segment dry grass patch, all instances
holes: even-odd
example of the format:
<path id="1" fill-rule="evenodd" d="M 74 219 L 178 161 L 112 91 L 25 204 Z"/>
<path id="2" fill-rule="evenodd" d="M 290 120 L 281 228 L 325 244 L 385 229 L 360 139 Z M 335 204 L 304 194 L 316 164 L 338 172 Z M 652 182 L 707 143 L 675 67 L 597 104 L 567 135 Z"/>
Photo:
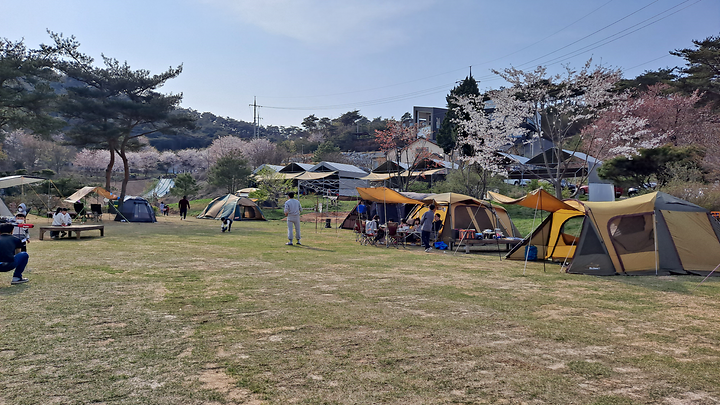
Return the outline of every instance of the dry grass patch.
<path id="1" fill-rule="evenodd" d="M 106 223 L 106 237 L 31 243 L 31 283 L 21 286 L 0 285 L 3 311 L 0 315 L 0 375 L 0 404 L 70 403 L 221 404 L 245 403 L 408 404 L 468 403 L 595 404 L 710 403 L 720 397 L 718 331 L 718 282 L 713 279 L 698 287 L 699 277 L 594 278 L 560 273 L 558 266 L 500 260 L 496 254 L 425 253 L 419 248 L 359 247 L 351 232 L 313 228 L 315 224 L 303 224 L 303 247 L 285 245 L 285 222 L 235 222 L 232 234 L 220 233 L 215 221 L 169 217 L 156 224 Z"/>

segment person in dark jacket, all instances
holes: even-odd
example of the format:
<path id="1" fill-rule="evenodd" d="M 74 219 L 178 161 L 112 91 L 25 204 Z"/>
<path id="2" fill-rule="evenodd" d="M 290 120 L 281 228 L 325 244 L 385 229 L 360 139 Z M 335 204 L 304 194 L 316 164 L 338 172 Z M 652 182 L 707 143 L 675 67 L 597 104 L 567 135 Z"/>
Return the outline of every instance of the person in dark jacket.
<path id="1" fill-rule="evenodd" d="M 22 244 L 21 240 L 12 235 L 14 224 L 5 222 L 7 223 L 0 223 L 0 272 L 8 272 L 14 269 L 13 277 L 11 283 L 12 285 L 21 284 L 28 282 L 28 278 L 23 278 L 22 274 L 26 267 L 29 259 L 28 252 L 21 252 Z"/>
<path id="2" fill-rule="evenodd" d="M 183 197 L 178 203 L 180 214 L 181 219 L 186 219 L 187 213 L 187 212 L 190 207 L 189 201 L 188 201 L 186 196 L 183 196 Z"/>
<path id="3" fill-rule="evenodd" d="M 421 237 L 423 246 L 426 252 L 431 252 L 430 242 L 430 238 L 432 230 L 435 211 L 436 208 L 434 204 L 430 204 L 429 210 L 425 212 L 421 218 L 420 224 L 421 232 Z"/>

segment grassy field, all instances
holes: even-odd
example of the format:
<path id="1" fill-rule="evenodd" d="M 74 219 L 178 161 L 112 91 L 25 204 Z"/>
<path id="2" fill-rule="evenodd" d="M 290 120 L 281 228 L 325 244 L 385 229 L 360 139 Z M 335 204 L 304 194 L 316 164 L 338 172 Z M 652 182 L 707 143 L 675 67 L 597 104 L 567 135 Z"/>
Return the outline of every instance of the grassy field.
<path id="1" fill-rule="evenodd" d="M 29 283 L 10 287 L 10 274 L 5 272 L 0 287 L 0 404 L 495 404 L 708 404 L 720 402 L 720 297 L 720 283 L 713 278 L 700 285 L 700 277 L 594 277 L 562 274 L 558 266 L 500 260 L 498 254 L 425 253 L 418 247 L 391 249 L 357 245 L 353 232 L 303 225 L 304 246 L 286 246 L 285 222 L 235 222 L 232 233 L 220 233 L 218 221 L 168 217 L 155 224 L 106 222 L 105 238 L 89 234 L 80 240 L 32 240 Z"/>

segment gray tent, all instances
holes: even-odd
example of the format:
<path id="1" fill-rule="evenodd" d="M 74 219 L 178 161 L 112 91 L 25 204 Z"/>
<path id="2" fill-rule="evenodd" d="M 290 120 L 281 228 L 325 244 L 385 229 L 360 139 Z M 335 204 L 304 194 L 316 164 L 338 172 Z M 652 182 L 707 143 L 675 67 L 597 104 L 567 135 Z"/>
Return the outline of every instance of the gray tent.
<path id="1" fill-rule="evenodd" d="M 157 222 L 153 208 L 148 201 L 143 198 L 139 197 L 128 196 L 124 201 L 115 218 L 114 221 L 141 222 Z"/>

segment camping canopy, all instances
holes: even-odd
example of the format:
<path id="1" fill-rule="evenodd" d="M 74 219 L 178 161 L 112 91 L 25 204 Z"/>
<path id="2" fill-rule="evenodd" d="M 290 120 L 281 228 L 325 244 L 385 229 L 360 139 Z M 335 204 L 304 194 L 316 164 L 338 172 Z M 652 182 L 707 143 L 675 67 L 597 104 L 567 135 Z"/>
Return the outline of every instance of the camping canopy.
<path id="1" fill-rule="evenodd" d="M 575 257 L 568 270 L 573 273 L 608 275 L 621 273 L 633 275 L 652 274 L 658 275 L 677 274 L 707 274 L 720 264 L 720 222 L 713 219 L 708 211 L 699 206 L 662 192 L 656 192 L 615 202 L 586 202 L 586 220 L 583 225 Z"/>
<path id="2" fill-rule="evenodd" d="M 537 257 L 546 260 L 558 260 L 563 261 L 568 258 L 572 258 L 577 246 L 578 232 L 568 229 L 574 226 L 579 230 L 584 216 L 584 206 L 577 200 L 560 200 L 548 193 L 542 189 L 537 189 L 520 198 L 515 199 L 493 192 L 487 192 L 493 200 L 505 204 L 521 205 L 529 208 L 551 212 L 533 232 L 507 253 L 506 258 L 520 260 L 525 260 L 525 247 L 529 245 L 536 246 L 537 250 Z"/>
<path id="3" fill-rule="evenodd" d="M 93 192 L 97 192 L 101 196 L 107 199 L 111 200 L 115 200 L 119 198 L 119 197 L 101 187 L 86 186 L 77 191 L 73 194 L 64 200 L 65 202 L 72 203 L 78 202 L 81 199 Z"/>
<path id="4" fill-rule="evenodd" d="M 210 202 L 206 207 L 202 213 L 196 218 L 213 219 L 229 218 L 235 221 L 240 220 L 266 220 L 260 208 L 251 200 L 245 197 L 241 197 L 231 194 L 225 196 L 219 197 Z"/>
<path id="5" fill-rule="evenodd" d="M 422 204 L 422 201 L 411 199 L 389 188 L 384 187 L 370 188 L 365 188 L 357 187 L 358 193 L 363 200 L 381 203 L 406 204 Z"/>
<path id="6" fill-rule="evenodd" d="M 0 189 L 2 189 L 22 185 L 35 183 L 45 181 L 46 179 L 37 177 L 18 175 L 13 176 L 9 176 L 0 178 Z"/>
<path id="7" fill-rule="evenodd" d="M 560 200 L 543 189 L 539 188 L 530 192 L 525 196 L 515 199 L 496 193 L 489 191 L 488 194 L 492 199 L 502 204 L 515 204 L 530 208 L 553 212 L 564 209 L 585 212 L 580 203 L 574 200 Z"/>
<path id="8" fill-rule="evenodd" d="M 417 199 L 410 198 L 398 192 L 386 187 L 369 188 L 363 187 L 357 187 L 356 189 L 362 200 L 372 203 L 367 209 L 369 215 L 378 214 L 381 222 L 394 221 L 399 221 L 407 217 L 410 212 L 417 206 L 424 203 Z M 353 229 L 355 222 L 359 217 L 356 206 L 343 221 L 341 227 L 343 229 Z"/>

